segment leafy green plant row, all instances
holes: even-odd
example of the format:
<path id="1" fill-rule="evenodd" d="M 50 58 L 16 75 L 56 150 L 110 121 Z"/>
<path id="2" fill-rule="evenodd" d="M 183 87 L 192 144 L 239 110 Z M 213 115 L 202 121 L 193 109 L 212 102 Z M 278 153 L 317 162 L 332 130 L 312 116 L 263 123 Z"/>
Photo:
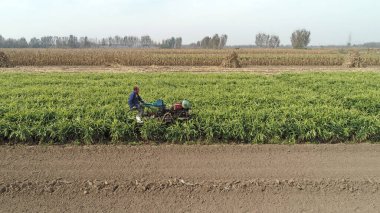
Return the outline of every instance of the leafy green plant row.
<path id="1" fill-rule="evenodd" d="M 230 142 L 251 143 L 280 143 L 287 142 L 296 143 L 311 142 L 320 143 L 341 142 L 380 141 L 380 74 L 375 72 L 369 73 L 325 73 L 284 74 L 268 76 L 238 73 L 213 74 L 173 73 L 130 73 L 126 74 L 96 73 L 16 73 L 6 72 L 0 74 L 0 140 L 4 143 L 70 143 L 75 142 L 91 144 L 97 143 L 149 141 L 182 143 L 188 141 Z M 193 119 L 187 122 L 180 122 L 165 126 L 157 120 L 146 120 L 143 126 L 136 125 L 133 112 L 129 112 L 127 101 L 131 88 L 136 84 L 140 84 L 142 97 L 149 102 L 161 98 L 169 104 L 182 99 L 189 99 L 193 105 Z"/>

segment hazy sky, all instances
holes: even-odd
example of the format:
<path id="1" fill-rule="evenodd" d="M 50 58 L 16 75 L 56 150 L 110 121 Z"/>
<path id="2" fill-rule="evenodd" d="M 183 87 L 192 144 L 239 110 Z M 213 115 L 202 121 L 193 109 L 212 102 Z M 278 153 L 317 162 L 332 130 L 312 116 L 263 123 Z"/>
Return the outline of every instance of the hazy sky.
<path id="1" fill-rule="evenodd" d="M 139 36 L 148 34 L 156 41 L 173 36 L 182 36 L 184 44 L 196 41 L 207 35 L 212 35 L 216 33 L 228 35 L 228 45 L 253 44 L 256 33 L 261 32 L 280 35 L 281 44 L 290 44 L 290 33 L 296 29 L 305 28 L 311 31 L 311 45 L 347 44 L 349 34 L 352 33 L 352 44 L 374 41 L 380 41 L 380 0 L 0 0 L 0 34 L 6 37 L 16 38 L 23 37 L 29 38 L 50 35 L 62 36 L 72 34 L 79 36 L 102 37 L 117 35 L 135 35 Z"/>

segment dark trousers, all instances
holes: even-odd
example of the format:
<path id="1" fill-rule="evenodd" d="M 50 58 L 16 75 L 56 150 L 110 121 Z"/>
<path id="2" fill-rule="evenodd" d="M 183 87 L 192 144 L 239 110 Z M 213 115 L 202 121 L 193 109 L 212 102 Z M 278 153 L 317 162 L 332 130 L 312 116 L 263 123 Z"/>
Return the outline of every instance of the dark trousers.
<path id="1" fill-rule="evenodd" d="M 144 113 L 144 110 L 142 106 L 138 105 L 133 107 L 132 106 L 131 110 L 137 110 L 138 112 L 138 114 L 137 115 L 142 118 Z"/>

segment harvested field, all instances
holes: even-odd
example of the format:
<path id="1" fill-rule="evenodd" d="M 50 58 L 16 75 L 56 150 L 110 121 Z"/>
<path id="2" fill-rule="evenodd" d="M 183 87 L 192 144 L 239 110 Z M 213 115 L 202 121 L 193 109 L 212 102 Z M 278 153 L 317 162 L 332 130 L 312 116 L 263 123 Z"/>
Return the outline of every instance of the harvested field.
<path id="1" fill-rule="evenodd" d="M 348 68 L 340 66 L 250 66 L 237 69 L 235 68 L 227 68 L 219 66 L 132 66 L 134 67 L 126 66 L 114 65 L 112 66 L 21 66 L 9 68 L 0 68 L 0 72 L 20 72 L 43 73 L 67 73 L 65 72 L 74 73 L 158 73 L 156 72 L 165 73 L 247 73 L 268 74 L 266 75 L 285 73 L 294 73 L 317 72 L 340 72 L 344 73 L 351 72 L 380 72 L 380 66 L 374 66 L 362 68 Z"/>
<path id="2" fill-rule="evenodd" d="M 6 146 L 0 146 L 0 204 L 2 212 L 19 212 L 23 211 L 44 212 L 81 211 L 90 212 L 114 211 L 143 212 L 159 211 L 165 212 L 380 212 L 380 146 L 368 144 L 346 145 L 336 145 L 240 145 L 182 146 L 178 145 L 140 146 Z"/>
<path id="3" fill-rule="evenodd" d="M 128 66 L 220 66 L 224 59 L 234 51 L 238 54 L 240 63 L 243 67 L 250 66 L 341 66 L 348 56 L 349 51 L 337 49 L 315 49 L 305 50 L 283 49 L 225 49 L 221 50 L 189 49 L 170 50 L 160 49 L 0 49 L 8 55 L 10 61 L 10 65 L 15 66 L 113 66 L 117 65 Z M 380 66 L 380 55 L 378 49 L 362 49 L 358 50 L 363 58 L 363 63 L 369 66 Z"/>

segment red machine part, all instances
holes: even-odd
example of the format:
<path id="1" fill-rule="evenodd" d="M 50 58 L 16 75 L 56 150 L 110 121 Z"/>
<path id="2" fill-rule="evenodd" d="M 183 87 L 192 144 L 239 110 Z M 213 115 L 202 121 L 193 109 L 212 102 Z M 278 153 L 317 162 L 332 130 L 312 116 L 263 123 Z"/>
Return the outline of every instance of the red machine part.
<path id="1" fill-rule="evenodd" d="M 182 110 L 183 109 L 182 104 L 183 103 L 176 103 L 173 105 L 173 109 L 176 110 Z"/>

